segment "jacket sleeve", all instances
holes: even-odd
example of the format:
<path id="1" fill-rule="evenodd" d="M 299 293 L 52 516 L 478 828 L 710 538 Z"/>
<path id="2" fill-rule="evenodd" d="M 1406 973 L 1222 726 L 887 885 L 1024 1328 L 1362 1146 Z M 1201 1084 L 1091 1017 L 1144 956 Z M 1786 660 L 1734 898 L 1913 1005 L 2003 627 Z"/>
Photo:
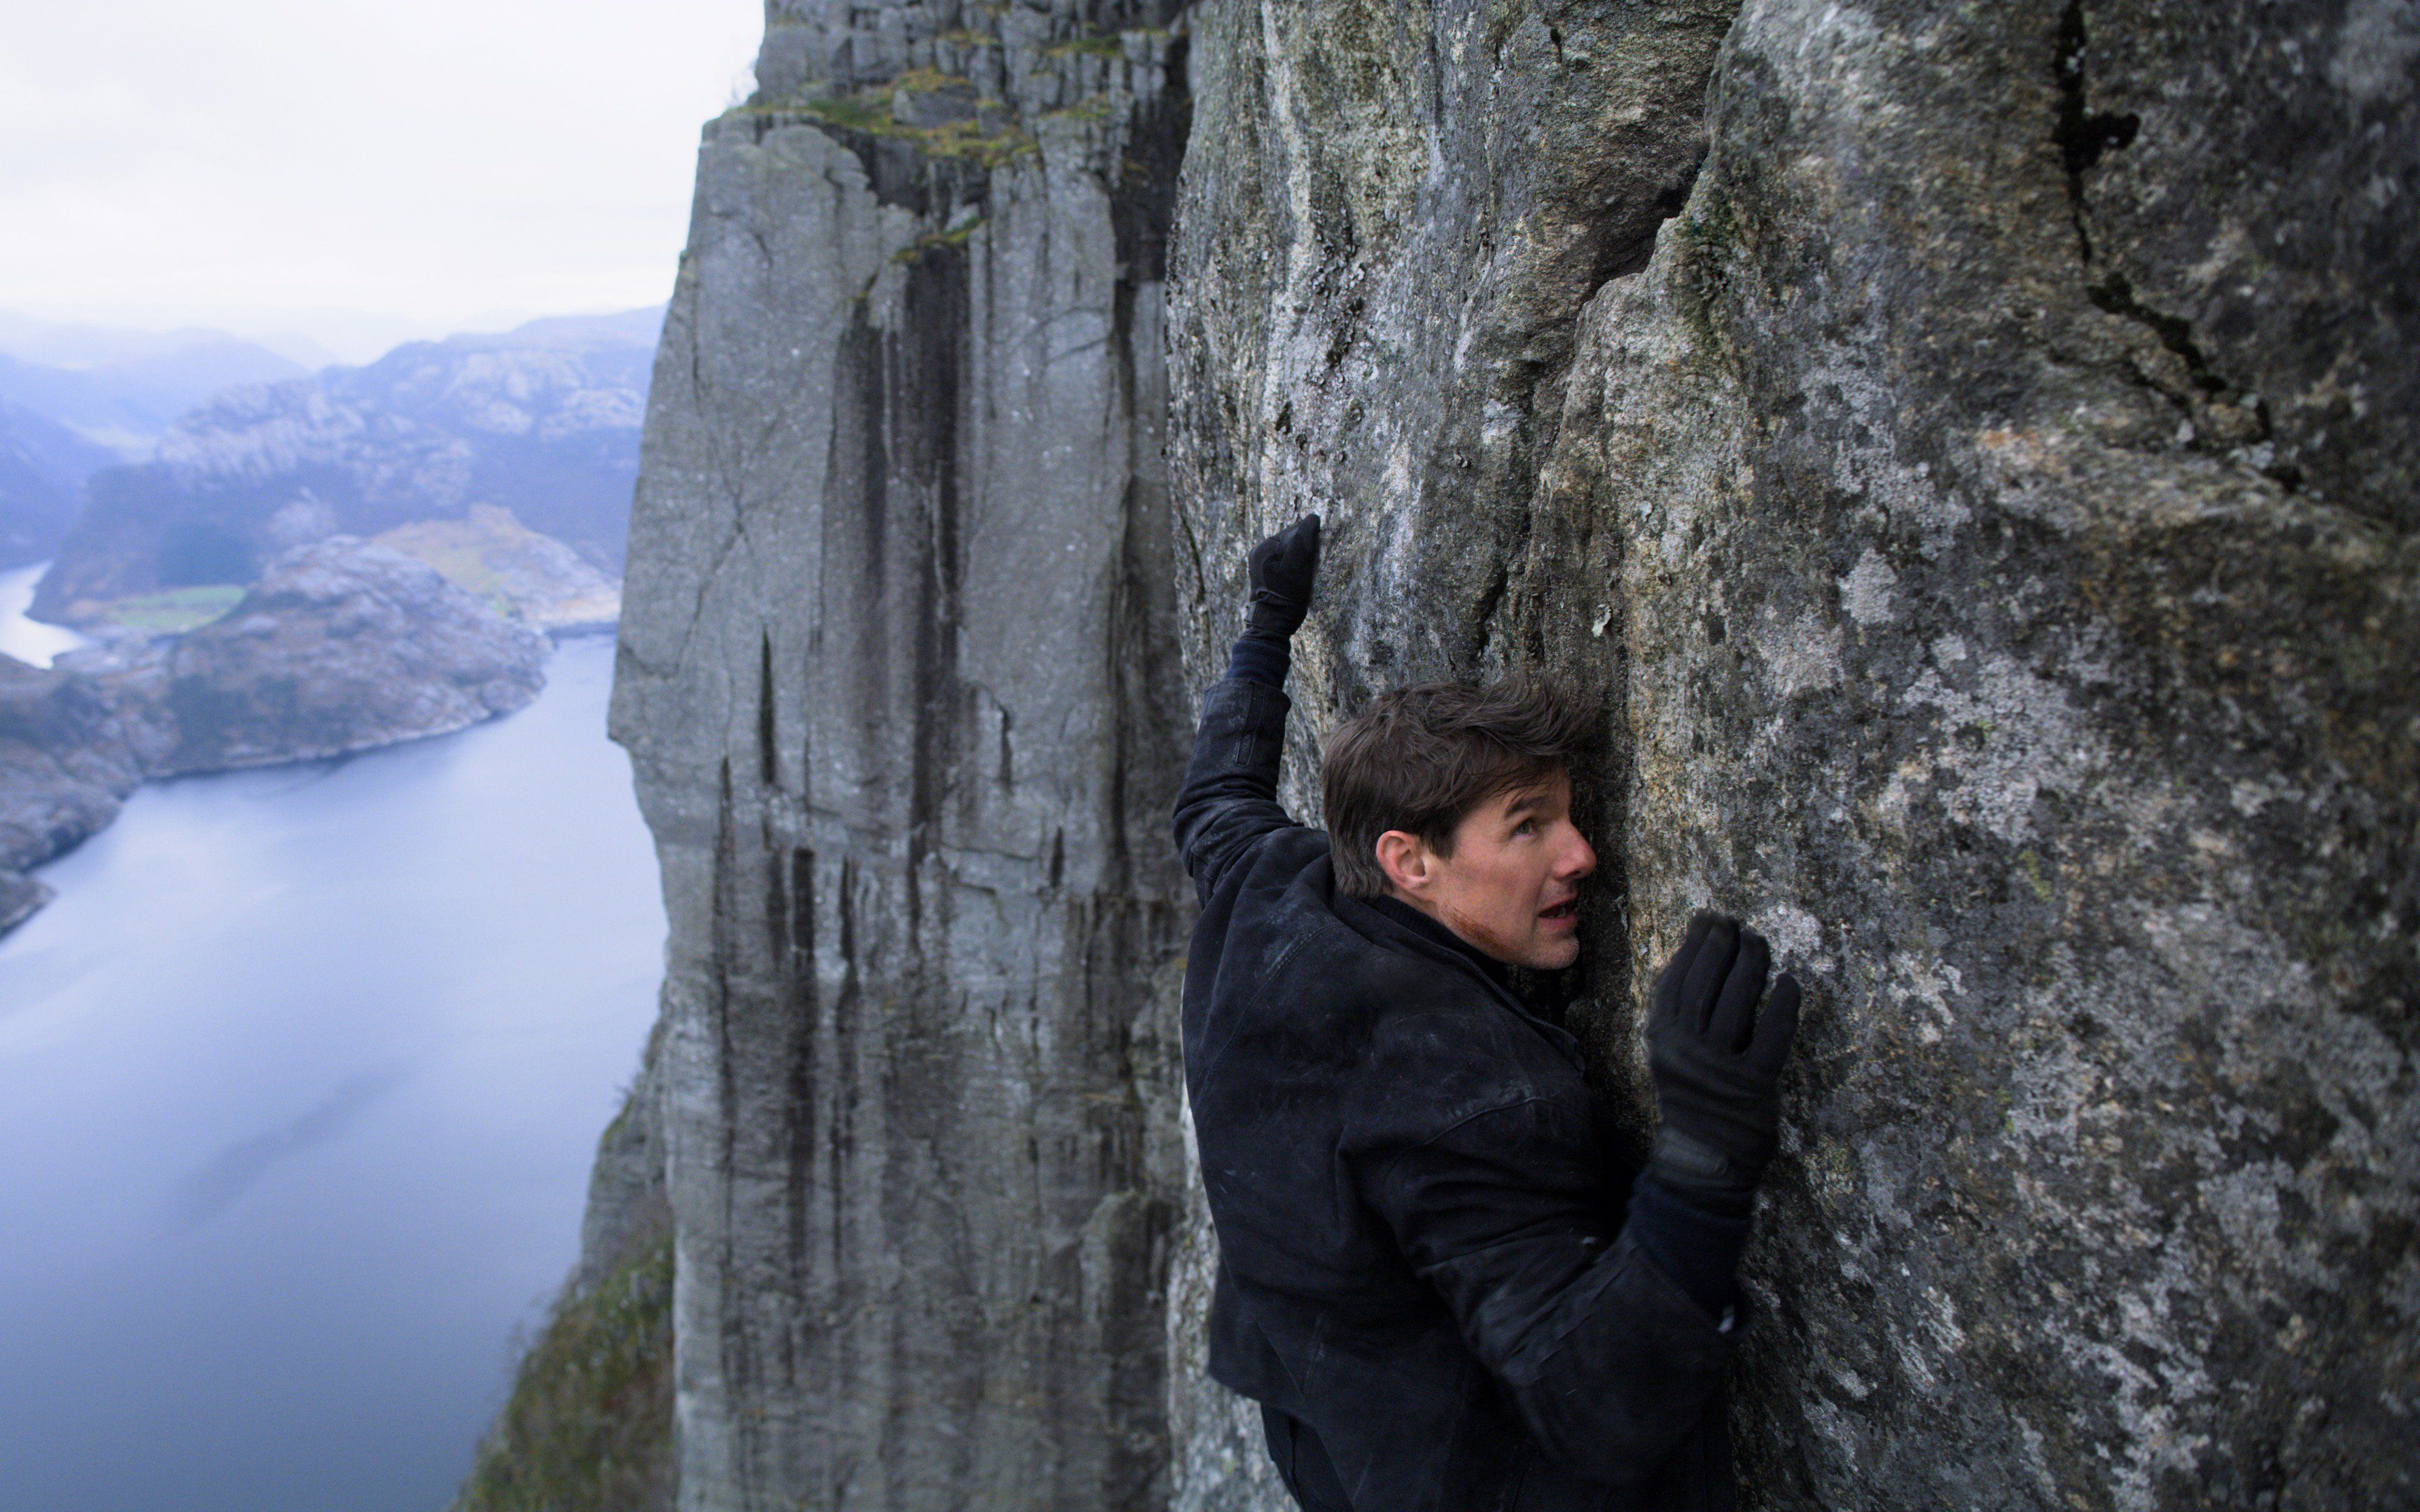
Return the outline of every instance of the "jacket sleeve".
<path id="1" fill-rule="evenodd" d="M 1579 1476 L 1627 1485 L 1646 1481 L 1697 1426 L 1743 1330 L 1721 1327 L 1654 1263 L 1612 1211 L 1588 1154 L 1590 1132 L 1563 1126 L 1572 1117 L 1544 1100 L 1530 1099 L 1481 1112 L 1417 1145 L 1384 1153 L 1364 1188 L 1412 1265 L 1438 1289 L 1480 1362 L 1501 1382 L 1543 1450 Z"/>
<path id="2" fill-rule="evenodd" d="M 1179 852 L 1205 903 L 1230 869 L 1264 836 L 1294 825 L 1276 799 L 1283 731 L 1291 702 L 1280 688 L 1231 675 L 1216 684 L 1206 696 L 1195 746 L 1174 811 L 1174 831 Z"/>

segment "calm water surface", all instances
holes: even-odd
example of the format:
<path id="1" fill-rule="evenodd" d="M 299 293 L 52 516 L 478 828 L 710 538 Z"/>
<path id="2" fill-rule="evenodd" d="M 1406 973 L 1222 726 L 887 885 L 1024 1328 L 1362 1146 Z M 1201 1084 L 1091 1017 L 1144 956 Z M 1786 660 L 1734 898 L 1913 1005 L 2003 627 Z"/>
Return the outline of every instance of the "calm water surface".
<path id="1" fill-rule="evenodd" d="M 334 763 L 176 781 L 138 792 L 116 825 L 42 873 L 59 898 L 0 945 L 0 1510 L 27 1512 L 438 1512 L 504 1391 L 514 1329 L 534 1320 L 572 1260 L 592 1143 L 616 1106 L 652 1017 L 664 929 L 651 849 L 631 795 L 627 760 L 602 733 L 613 643 L 595 638 L 563 645 L 532 708 L 469 732 Z"/>
<path id="2" fill-rule="evenodd" d="M 24 616 L 48 562 L 24 567 L 0 570 L 0 652 L 36 666 L 48 667 L 56 654 L 86 644 L 86 638 L 71 629 L 28 619 Z"/>

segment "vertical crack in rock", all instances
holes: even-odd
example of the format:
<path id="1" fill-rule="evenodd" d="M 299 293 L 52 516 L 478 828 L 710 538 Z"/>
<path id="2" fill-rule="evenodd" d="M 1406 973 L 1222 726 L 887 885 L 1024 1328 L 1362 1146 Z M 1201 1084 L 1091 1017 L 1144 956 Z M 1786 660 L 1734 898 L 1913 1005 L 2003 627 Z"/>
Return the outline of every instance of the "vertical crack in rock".
<path id="1" fill-rule="evenodd" d="M 2053 55 L 2059 94 L 2059 112 L 2054 134 L 2067 175 L 2068 202 L 2085 262 L 2092 261 L 2092 246 L 2085 201 L 2085 177 L 2106 152 L 2129 147 L 2139 133 L 2142 120 L 2137 114 L 2089 113 L 2086 103 L 2086 72 L 2087 40 L 2083 0 L 2070 0 L 2060 17 Z"/>
<path id="2" fill-rule="evenodd" d="M 2060 17 L 2054 51 L 2060 108 L 2053 135 L 2066 171 L 2068 203 L 2087 280 L 2087 295 L 2097 308 L 2142 326 L 2182 363 L 2181 380 L 2193 393 L 2172 393 L 2194 439 L 2209 438 L 2222 453 L 2242 442 L 2268 449 L 2259 470 L 2289 492 L 2301 486 L 2301 469 L 2274 459 L 2274 433 L 2267 405 L 2215 372 L 2187 320 L 2152 308 L 2138 299 L 2124 271 L 2096 268 L 2086 191 L 2087 176 L 2106 154 L 2132 147 L 2143 126 L 2139 113 L 2091 112 L 2087 107 L 2088 40 L 2084 0 L 2070 0 Z M 2230 423 L 2211 424 L 2214 404 Z"/>

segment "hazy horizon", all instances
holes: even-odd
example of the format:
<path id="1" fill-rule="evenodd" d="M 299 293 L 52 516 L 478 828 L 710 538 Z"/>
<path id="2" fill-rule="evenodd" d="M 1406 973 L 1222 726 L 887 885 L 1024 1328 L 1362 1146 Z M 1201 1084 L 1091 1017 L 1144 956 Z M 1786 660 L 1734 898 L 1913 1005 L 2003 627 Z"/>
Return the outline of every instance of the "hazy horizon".
<path id="1" fill-rule="evenodd" d="M 27 12 L 0 40 L 0 309 L 44 321 L 159 332 L 195 327 L 223 331 L 292 354 L 308 346 L 355 364 L 410 340 L 511 328 L 536 316 L 614 313 L 663 302 L 686 232 L 698 128 L 745 91 L 763 16 L 755 0 L 440 0 L 404 11 L 358 0 L 231 0 L 204 13 L 159 0 L 97 0 L 89 6 Z"/>
<path id="2" fill-rule="evenodd" d="M 411 329 L 389 338 L 375 334 L 392 322 L 368 312 L 331 312 L 332 316 L 359 317 L 361 344 L 339 348 L 296 330 L 251 331 L 191 321 L 154 325 L 76 319 L 52 319 L 17 309 L 0 308 L 0 355 L 71 371 L 100 366 L 146 352 L 169 350 L 192 341 L 229 337 L 252 343 L 310 368 L 365 366 L 412 342 L 505 334 L 539 320 L 604 319 L 647 313 L 661 315 L 664 300 L 624 307 L 554 310 L 473 316 L 468 324 Z"/>

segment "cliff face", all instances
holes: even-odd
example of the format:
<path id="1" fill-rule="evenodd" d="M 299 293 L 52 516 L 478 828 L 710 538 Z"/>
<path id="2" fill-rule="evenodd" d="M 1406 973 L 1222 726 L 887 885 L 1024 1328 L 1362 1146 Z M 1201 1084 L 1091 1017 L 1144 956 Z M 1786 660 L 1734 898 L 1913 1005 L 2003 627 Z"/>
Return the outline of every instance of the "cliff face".
<path id="1" fill-rule="evenodd" d="M 613 718 L 659 845 L 671 923 L 659 1113 L 676 1235 L 680 1497 L 685 1507 L 1153 1507 L 1166 1500 L 1161 1282 L 1181 1157 L 1164 1099 L 1163 968 L 1181 943 L 1180 885 L 1163 831 L 1187 710 L 1174 671 L 1170 524 L 1161 464 L 1160 252 L 1187 105 L 1156 12 L 783 3 L 770 7 L 756 98 L 706 128 L 692 226 L 657 366 L 634 515 Z"/>
<path id="2" fill-rule="evenodd" d="M 614 715 L 660 847 L 673 927 L 662 1029 L 599 1211 L 663 1184 L 676 1229 L 679 1495 L 684 1507 L 1278 1507 L 1249 1412 L 1199 1376 L 1211 1241 L 1184 1165 L 1167 1012 L 1185 906 L 1163 828 L 1190 702 L 1233 630 L 1243 548 L 1308 508 L 1328 517 L 1329 561 L 1297 656 L 1287 798 L 1309 817 L 1318 739 L 1373 691 L 1411 680 L 1544 665 L 1600 705 L 1610 741 L 1583 795 L 1606 882 L 1589 903 L 1583 1031 L 1642 1134 L 1652 1110 L 1636 1032 L 1643 981 L 1699 904 L 1750 916 L 1811 990 L 1748 1287 L 1763 1312 L 1739 1376 L 1737 1426 L 1751 1504 L 1792 1507 L 2383 1507 L 2410 1502 L 2420 1119 L 2412 1084 L 2420 704 L 2412 247 L 2420 183 L 2409 7 L 2055 0 L 1999 6 L 1212 1 L 1185 11 L 779 3 L 771 7 L 756 100 L 712 124 L 645 435 Z"/>
<path id="3" fill-rule="evenodd" d="M 1736 14 L 1588 4 L 1522 10 L 1235 4 L 1198 12 L 1196 113 L 1173 281 L 1176 499 L 1201 548 L 1190 671 L 1229 629 L 1239 548 L 1305 506 L 1327 511 L 1333 544 L 1292 772 L 1300 802 L 1317 733 L 1378 686 L 1543 663 L 1601 699 L 1616 752 L 1592 777 L 1606 886 L 1589 918 L 1594 1035 L 1609 1081 L 1640 1099 L 1639 988 L 1696 905 L 1749 915 L 1815 992 L 1748 1285 L 1766 1309 L 1740 1379 L 1738 1426 L 1754 1498 L 1783 1506 L 2381 1506 L 2415 1494 L 2402 1416 L 2413 1359 L 2415 761 L 2420 712 L 2412 480 L 2415 144 L 2408 8 L 2070 3 L 1950 8 L 1758 0 Z M 1660 188 L 1701 131 L 1708 153 L 1684 198 Z M 1591 153 L 1628 131 L 1630 177 L 1609 175 Z"/>

